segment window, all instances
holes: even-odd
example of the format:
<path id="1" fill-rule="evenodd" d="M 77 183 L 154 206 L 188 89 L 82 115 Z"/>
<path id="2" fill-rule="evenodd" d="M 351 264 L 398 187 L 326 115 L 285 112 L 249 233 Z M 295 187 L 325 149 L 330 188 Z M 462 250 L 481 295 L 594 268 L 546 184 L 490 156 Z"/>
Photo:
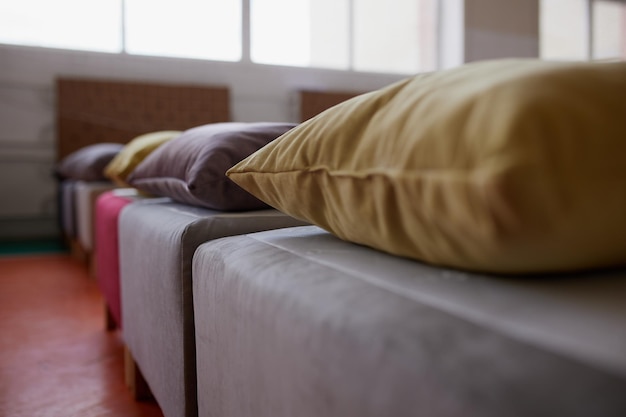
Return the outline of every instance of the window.
<path id="1" fill-rule="evenodd" d="M 125 51 L 129 53 L 150 55 L 233 61 L 241 60 L 241 0 L 125 0 Z"/>
<path id="2" fill-rule="evenodd" d="M 121 0 L 58 0 L 54 1 L 44 0 L 23 0 L 15 1 L 1 0 L 0 5 L 0 42 L 11 44 L 97 51 L 102 52 L 120 52 L 122 48 L 121 13 Z"/>
<path id="3" fill-rule="evenodd" d="M 592 54 L 594 59 L 603 59 L 620 57 L 626 60 L 626 3 L 620 3 L 613 1 L 601 1 L 597 0 L 593 2 L 593 18 L 592 27 L 593 31 L 592 36 L 593 43 Z"/>
<path id="4" fill-rule="evenodd" d="M 432 70 L 437 66 L 436 44 L 438 0 L 88 0 L 0 0 L 0 43 L 135 54 L 230 61 L 249 60 L 258 63 L 401 74 Z M 244 34 L 250 33 L 250 39 L 244 38 Z"/>
<path id="5" fill-rule="evenodd" d="M 626 2 L 619 0 L 541 0 L 540 7 L 540 43 L 541 57 L 546 59 L 567 60 L 600 59 L 626 59 Z"/>
<path id="6" fill-rule="evenodd" d="M 119 53 L 123 51 L 136 54 L 236 61 L 241 59 L 242 28 L 241 0 L 57 0 L 22 0 L 16 1 L 0 0 L 0 43 Z"/>
<path id="7" fill-rule="evenodd" d="M 368 71 L 410 73 L 435 69 L 435 59 L 436 3 L 431 0 L 398 0 L 394 2 L 375 0 L 354 0 L 353 11 L 353 63 L 354 69 Z M 389 7 L 391 3 L 395 7 Z"/>
<path id="8" fill-rule="evenodd" d="M 575 59 L 581 60 L 587 58 L 586 33 L 587 0 L 541 0 L 540 7 L 540 13 L 541 57 L 549 59 L 556 59 L 560 60 Z"/>
<path id="9" fill-rule="evenodd" d="M 311 29 L 316 19 L 312 18 L 313 7 L 310 0 L 251 0 L 250 5 L 251 49 L 251 59 L 255 62 L 269 64 L 301 66 L 310 66 L 313 61 L 312 50 L 311 46 L 316 37 L 312 36 Z M 341 36 L 336 39 L 337 44 L 345 43 L 346 39 L 341 39 L 342 31 L 336 28 L 336 13 L 347 4 L 346 0 L 318 1 L 316 9 L 326 9 L 330 17 L 324 24 L 327 33 L 335 33 Z M 331 59 L 328 63 L 329 68 L 345 68 L 345 66 Z M 331 48 L 327 47 L 328 52 L 332 55 Z M 325 51 L 319 51 L 324 55 Z"/>
<path id="10" fill-rule="evenodd" d="M 290 65 L 391 73 L 411 73 L 434 69 L 436 65 L 435 43 L 437 0 L 251 0 L 250 16 L 251 24 L 251 59 L 255 62 L 270 64 Z"/>

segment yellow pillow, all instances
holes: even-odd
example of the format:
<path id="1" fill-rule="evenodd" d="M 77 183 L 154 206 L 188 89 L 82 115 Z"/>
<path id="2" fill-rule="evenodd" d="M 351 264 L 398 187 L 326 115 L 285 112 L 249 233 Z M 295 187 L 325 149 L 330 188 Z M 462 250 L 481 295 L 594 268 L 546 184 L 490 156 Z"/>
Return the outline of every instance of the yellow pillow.
<path id="1" fill-rule="evenodd" d="M 143 161 L 147 156 L 161 145 L 170 140 L 180 135 L 182 131 L 159 131 L 144 134 L 137 137 L 130 141 L 105 168 L 104 172 L 105 176 L 120 185 L 130 187 L 126 181 L 126 179 L 139 163 Z"/>
<path id="2" fill-rule="evenodd" d="M 419 75 L 337 105 L 287 133 L 228 170 L 229 178 L 262 200 L 292 216 L 317 224 L 343 239 L 434 264 L 486 272 L 519 273 L 574 270 L 626 263 L 626 63 L 555 63 L 532 60 L 503 60 L 474 63 L 446 71 Z"/>

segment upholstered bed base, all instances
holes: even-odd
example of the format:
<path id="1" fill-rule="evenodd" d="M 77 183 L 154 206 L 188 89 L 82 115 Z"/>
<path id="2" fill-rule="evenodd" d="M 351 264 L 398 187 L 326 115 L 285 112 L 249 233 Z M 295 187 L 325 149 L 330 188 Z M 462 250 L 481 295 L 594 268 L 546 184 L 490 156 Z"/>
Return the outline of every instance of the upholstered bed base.
<path id="1" fill-rule="evenodd" d="M 315 227 L 309 226 L 236 236 L 207 242 L 198 248 L 193 263 L 193 300 L 196 330 L 199 416 L 258 417 L 489 416 L 626 416 L 626 302 L 626 271 L 616 271 L 577 275 L 518 278 L 477 275 L 431 267 L 344 242 Z"/>
<path id="2" fill-rule="evenodd" d="M 90 255 L 93 251 L 94 245 L 94 216 L 96 201 L 101 194 L 117 187 L 112 182 L 104 181 L 93 182 L 81 181 L 76 181 L 74 187 L 74 210 L 76 218 L 76 231 L 77 239 L 83 250 Z"/>
<path id="3" fill-rule="evenodd" d="M 175 203 L 158 204 L 129 204 L 122 210 L 119 220 L 119 240 L 123 338 L 130 352 L 156 400 L 167 417 L 183 416 L 192 417 L 197 415 L 195 348 L 193 319 L 191 266 L 193 253 L 201 243 L 225 236 L 304 224 L 275 210 L 227 213 Z"/>
<path id="4" fill-rule="evenodd" d="M 120 289 L 118 229 L 118 222 L 121 211 L 129 204 L 152 204 L 172 201 L 168 198 L 150 197 L 142 196 L 135 188 L 119 188 L 102 193 L 97 199 L 95 210 L 95 261 L 95 275 L 105 303 L 106 327 L 109 331 L 121 327 L 121 312 Z"/>
<path id="5" fill-rule="evenodd" d="M 72 180 L 59 181 L 58 194 L 58 216 L 60 229 L 65 240 L 72 240 L 76 238 L 76 228 L 74 208 L 74 190 L 76 181 Z"/>

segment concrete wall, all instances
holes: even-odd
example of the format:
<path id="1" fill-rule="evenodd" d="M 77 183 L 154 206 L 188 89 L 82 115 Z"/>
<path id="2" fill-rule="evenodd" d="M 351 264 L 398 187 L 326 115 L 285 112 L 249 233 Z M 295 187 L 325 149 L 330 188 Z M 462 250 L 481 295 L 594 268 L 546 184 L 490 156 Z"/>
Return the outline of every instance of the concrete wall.
<path id="1" fill-rule="evenodd" d="M 114 79 L 196 83 L 226 85 L 230 87 L 233 118 L 237 121 L 297 121 L 296 90 L 304 88 L 367 91 L 382 87 L 398 80 L 401 76 L 261 65 L 248 62 L 230 63 L 110 54 L 0 45 L 0 173 L 0 240 L 56 236 L 56 184 L 51 174 L 55 162 L 54 79 L 59 76 L 73 76 Z M 517 56 L 538 56 L 538 14 L 537 0 L 465 0 L 463 30 L 457 32 L 465 41 L 449 36 L 447 42 L 463 42 L 463 48 L 457 48 L 463 56 L 453 57 L 448 62 Z M 456 0 L 461 8 L 463 0 Z"/>

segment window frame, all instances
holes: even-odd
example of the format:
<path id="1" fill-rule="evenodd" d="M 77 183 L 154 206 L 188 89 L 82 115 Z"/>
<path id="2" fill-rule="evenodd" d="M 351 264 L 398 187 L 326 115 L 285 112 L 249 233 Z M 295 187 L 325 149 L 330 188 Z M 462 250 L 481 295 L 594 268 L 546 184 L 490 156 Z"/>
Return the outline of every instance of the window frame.
<path id="1" fill-rule="evenodd" d="M 585 56 L 581 59 L 591 61 L 599 58 L 594 58 L 594 29 L 595 31 L 594 22 L 594 4 L 598 1 L 604 1 L 618 3 L 624 5 L 626 8 L 626 0 L 583 0 L 585 4 L 585 12 L 584 31 L 583 36 L 585 40 L 584 51 L 585 49 Z M 542 50 L 541 33 L 539 35 L 539 57 L 543 59 L 550 59 L 543 56 Z M 571 58 L 570 60 L 580 60 L 577 58 Z M 622 60 L 622 57 L 618 58 Z M 540 20 L 541 16 L 539 16 Z"/>
<path id="2" fill-rule="evenodd" d="M 121 9 L 119 29 L 119 36 L 120 48 L 116 51 L 102 51 L 90 49 L 79 49 L 70 47 L 37 45 L 6 42 L 0 41 L 0 44 L 13 45 L 27 47 L 36 47 L 48 49 L 74 50 L 86 52 L 95 52 L 118 55 L 149 56 L 184 60 L 186 59 L 210 62 L 222 62 L 287 67 L 344 72 L 385 74 L 394 76 L 406 73 L 398 71 L 375 71 L 355 69 L 354 49 L 355 45 L 353 29 L 354 24 L 353 19 L 353 0 L 348 0 L 350 6 L 349 20 L 346 24 L 349 38 L 348 53 L 348 64 L 346 68 L 333 68 L 313 65 L 297 66 L 278 64 L 267 64 L 253 61 L 251 55 L 251 0 L 241 0 L 241 23 L 240 56 L 238 60 L 226 60 L 192 57 L 135 53 L 128 50 L 128 44 L 126 0 L 119 0 Z M 443 0 L 433 0 L 435 4 L 434 11 L 434 19 L 433 44 L 429 46 L 434 52 L 433 69 L 417 69 L 421 72 L 424 71 L 437 70 L 441 68 L 441 38 L 442 16 L 440 4 Z"/>

